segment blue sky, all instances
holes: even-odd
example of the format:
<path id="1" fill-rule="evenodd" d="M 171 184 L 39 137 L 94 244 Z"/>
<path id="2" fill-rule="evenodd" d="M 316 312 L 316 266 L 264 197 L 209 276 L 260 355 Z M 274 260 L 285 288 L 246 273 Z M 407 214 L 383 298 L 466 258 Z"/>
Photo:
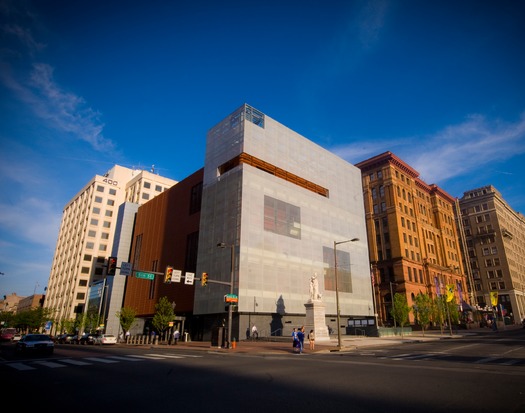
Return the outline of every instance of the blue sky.
<path id="1" fill-rule="evenodd" d="M 525 164 L 525 1 L 351 1 L 189 1 L 0 0 L 0 273 L 0 296 L 13 293 L 23 296 L 43 293 L 49 277 L 63 207 L 95 174 L 102 174 L 115 164 L 156 169 L 160 174 L 180 181 L 203 166 L 206 131 L 245 102 L 353 164 L 390 150 L 417 170 L 425 182 L 437 184 L 455 198 L 465 191 L 492 183 L 516 211 L 525 211 L 525 185 L 520 167 Z"/>

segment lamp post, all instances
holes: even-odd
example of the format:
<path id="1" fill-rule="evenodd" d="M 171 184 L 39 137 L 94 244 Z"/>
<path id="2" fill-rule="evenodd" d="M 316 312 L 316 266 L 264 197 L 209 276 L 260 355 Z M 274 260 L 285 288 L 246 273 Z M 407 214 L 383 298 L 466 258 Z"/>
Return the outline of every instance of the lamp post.
<path id="1" fill-rule="evenodd" d="M 336 298 L 337 320 L 338 345 L 338 350 L 341 350 L 342 346 L 341 340 L 340 321 L 340 315 L 339 292 L 338 285 L 337 262 L 337 251 L 336 249 L 337 245 L 350 242 L 354 242 L 359 241 L 359 238 L 354 238 L 352 239 L 338 242 L 334 241 L 334 276 L 335 280 Z"/>
<path id="2" fill-rule="evenodd" d="M 234 266 L 235 258 L 234 254 L 235 252 L 234 248 L 235 248 L 234 244 L 230 244 L 231 252 L 231 257 L 230 280 L 230 295 L 233 295 L 234 279 Z M 228 348 L 230 349 L 232 348 L 231 343 L 232 319 L 232 314 L 233 310 L 232 308 L 232 304 L 230 301 L 228 309 Z M 217 247 L 221 248 L 225 248 L 227 245 L 223 242 L 217 244 Z"/>

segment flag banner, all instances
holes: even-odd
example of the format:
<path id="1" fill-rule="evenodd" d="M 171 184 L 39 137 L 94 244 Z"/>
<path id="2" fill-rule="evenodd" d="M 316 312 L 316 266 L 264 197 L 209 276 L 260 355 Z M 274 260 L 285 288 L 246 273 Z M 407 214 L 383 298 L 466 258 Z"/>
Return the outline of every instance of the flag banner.
<path id="1" fill-rule="evenodd" d="M 497 291 L 495 292 L 490 292 L 490 297 L 491 303 L 493 307 L 497 306 L 498 302 L 498 293 Z"/>
<path id="2" fill-rule="evenodd" d="M 441 296 L 440 285 L 439 280 L 438 282 L 438 277 L 436 276 L 434 277 L 436 288 L 436 293 L 438 297 Z"/>
<path id="3" fill-rule="evenodd" d="M 451 302 L 453 300 L 454 296 L 454 284 L 447 284 L 446 287 L 446 300 L 447 302 Z"/>

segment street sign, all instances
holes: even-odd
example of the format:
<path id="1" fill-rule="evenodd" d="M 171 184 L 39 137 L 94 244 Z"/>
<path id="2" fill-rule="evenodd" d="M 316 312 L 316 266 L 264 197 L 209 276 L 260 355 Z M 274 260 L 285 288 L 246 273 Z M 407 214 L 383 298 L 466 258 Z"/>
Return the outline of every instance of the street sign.
<path id="1" fill-rule="evenodd" d="M 172 282 L 177 282 L 177 283 L 181 281 L 181 270 L 176 270 L 174 269 L 172 273 Z"/>
<path id="2" fill-rule="evenodd" d="M 224 297 L 226 303 L 237 303 L 238 301 L 238 296 L 234 294 L 226 294 Z"/>
<path id="3" fill-rule="evenodd" d="M 135 274 L 135 277 L 138 278 L 153 280 L 154 280 L 155 276 L 153 273 L 141 272 L 137 271 Z"/>
<path id="4" fill-rule="evenodd" d="M 194 284 L 194 279 L 195 275 L 196 274 L 187 272 L 185 275 L 185 284 L 192 285 Z"/>
<path id="5" fill-rule="evenodd" d="M 120 268 L 120 275 L 127 276 L 131 275 L 132 271 L 132 264 L 128 262 L 122 262 Z"/>

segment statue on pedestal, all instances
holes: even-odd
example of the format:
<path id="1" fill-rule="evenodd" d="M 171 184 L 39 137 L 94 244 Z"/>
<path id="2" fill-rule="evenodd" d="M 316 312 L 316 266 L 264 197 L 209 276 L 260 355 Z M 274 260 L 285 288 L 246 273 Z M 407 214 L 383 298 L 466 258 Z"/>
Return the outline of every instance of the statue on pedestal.
<path id="1" fill-rule="evenodd" d="M 319 292 L 319 286 L 318 282 L 317 273 L 315 273 L 311 276 L 310 281 L 310 300 L 313 301 L 320 301 L 322 297 L 322 296 Z"/>

